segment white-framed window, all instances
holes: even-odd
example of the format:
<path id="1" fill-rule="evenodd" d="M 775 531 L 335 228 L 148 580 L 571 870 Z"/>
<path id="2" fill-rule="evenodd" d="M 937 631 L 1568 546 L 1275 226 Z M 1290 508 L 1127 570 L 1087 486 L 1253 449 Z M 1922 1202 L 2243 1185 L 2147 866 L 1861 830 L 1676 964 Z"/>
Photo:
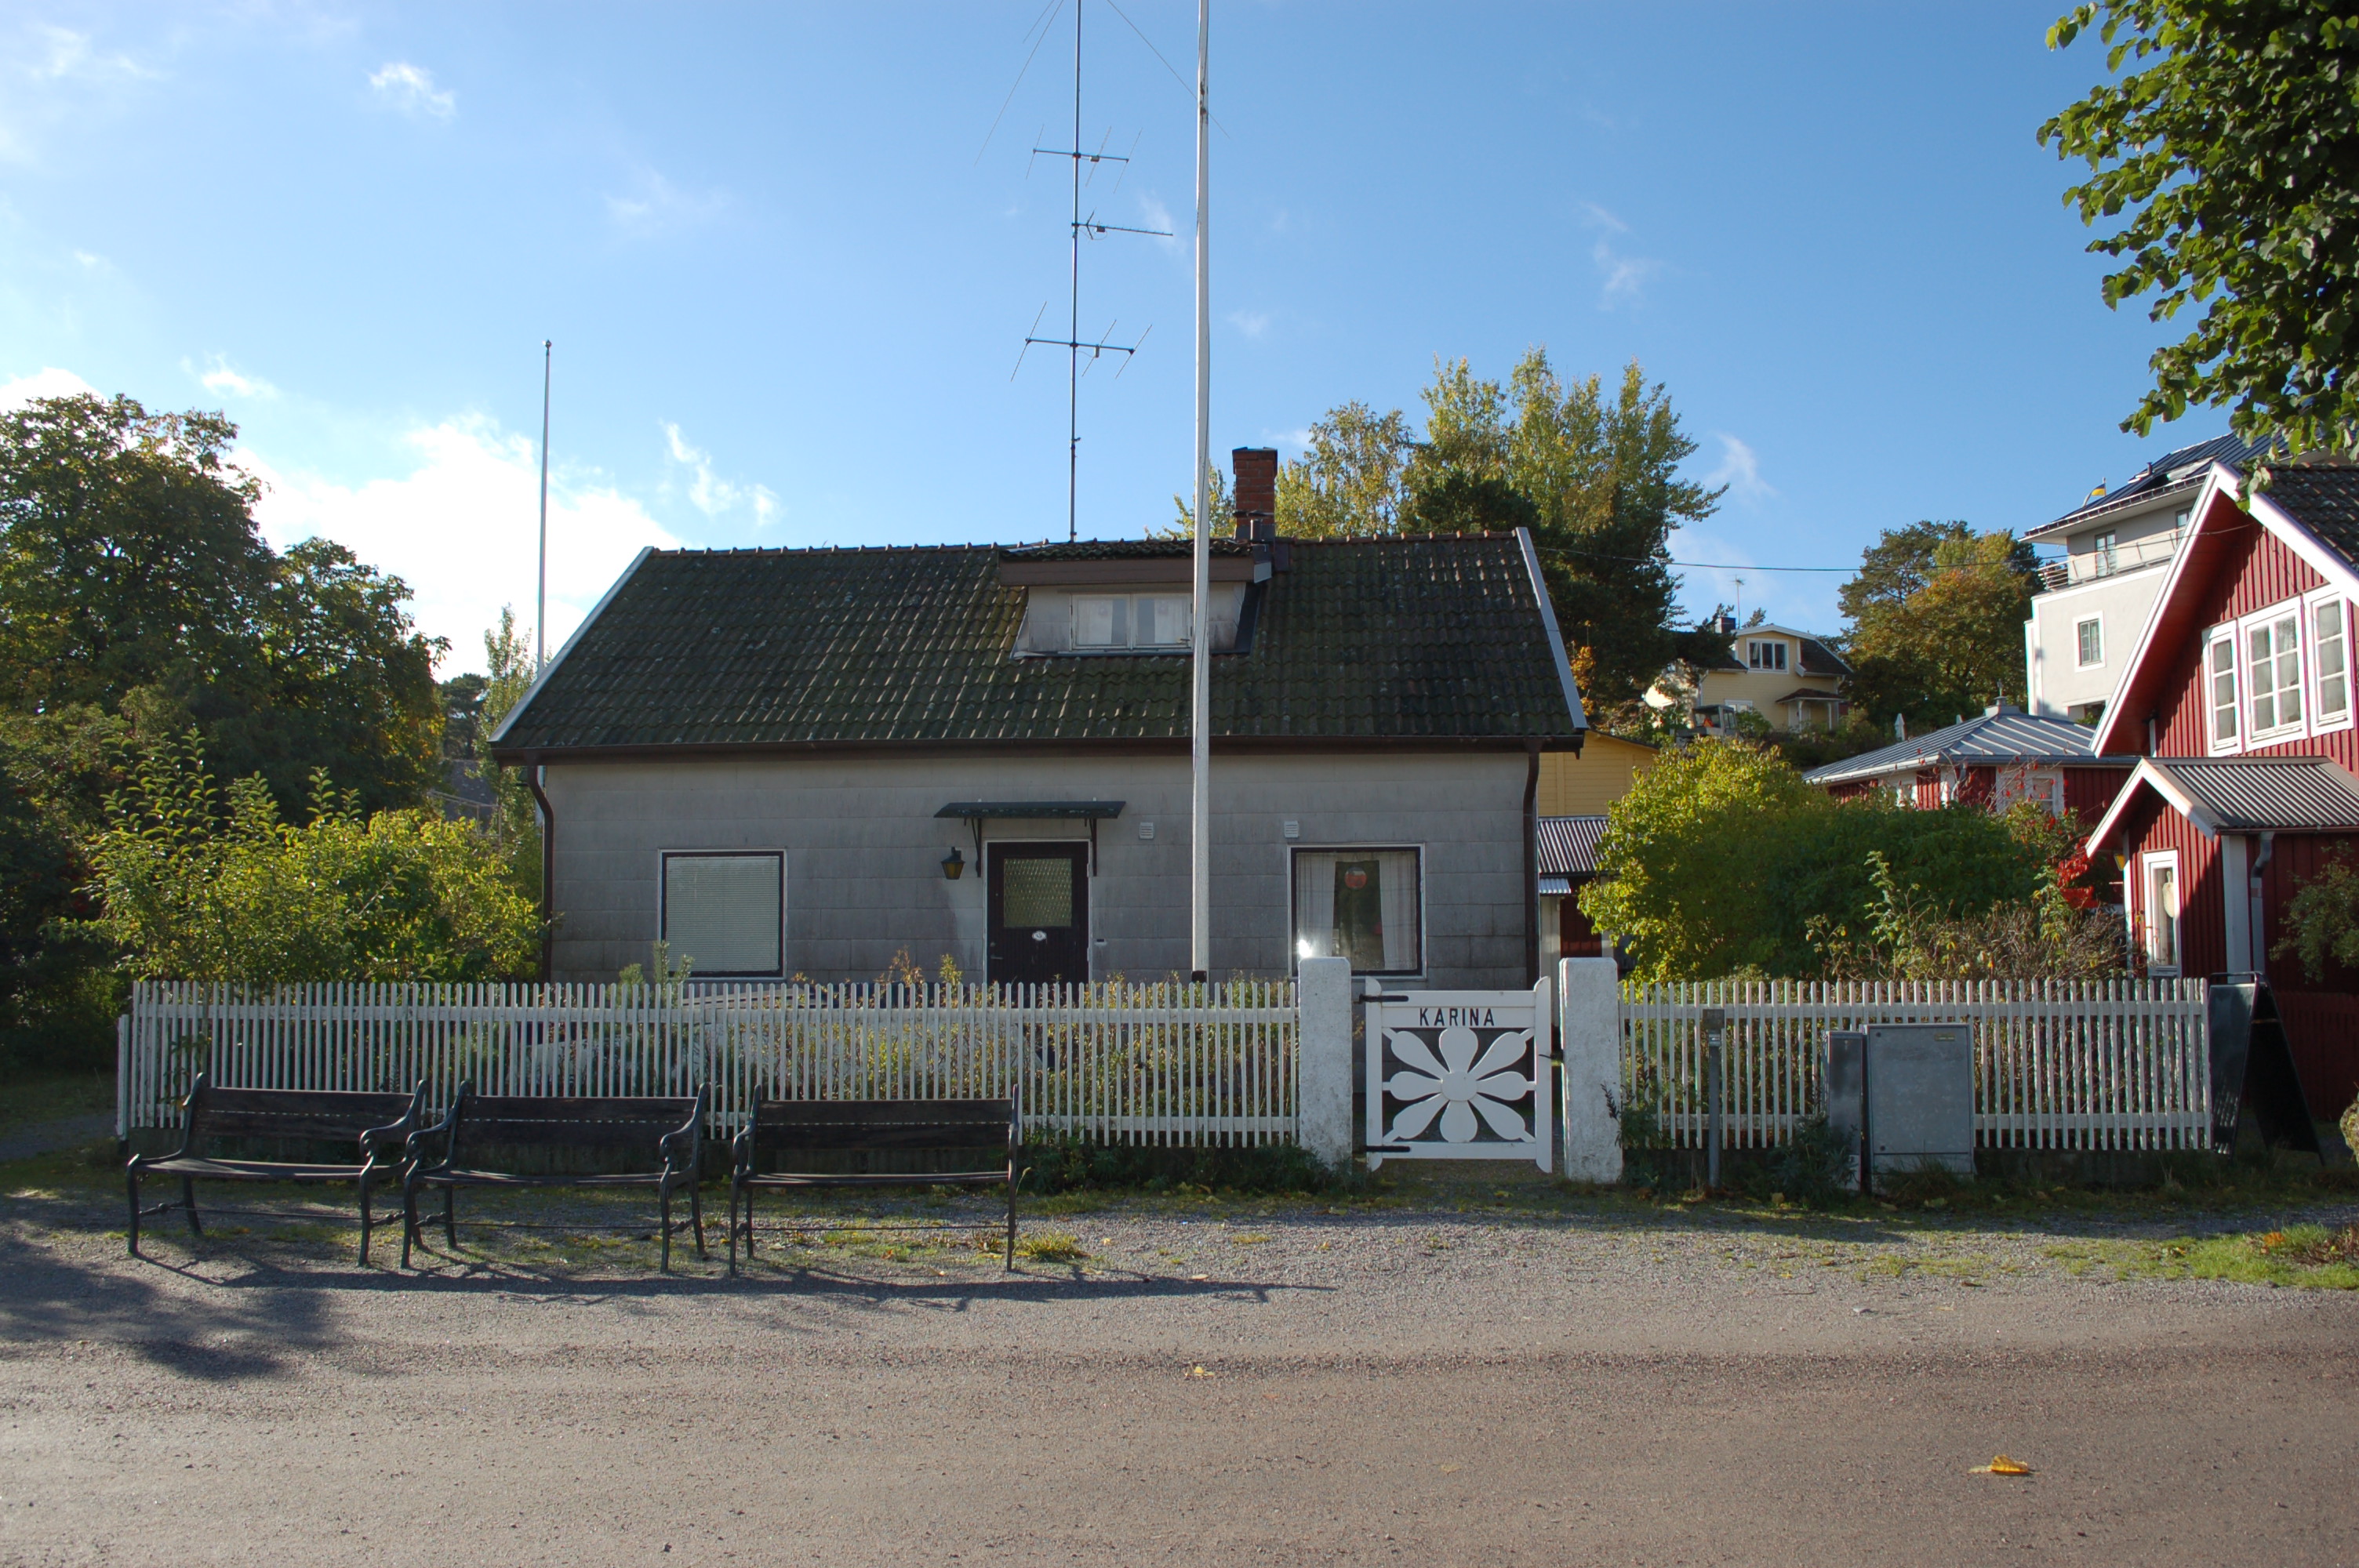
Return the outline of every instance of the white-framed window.
<path id="1" fill-rule="evenodd" d="M 1343 957 L 1351 959 L 1353 973 L 1408 975 L 1422 973 L 1421 850 L 1405 847 L 1297 849 L 1292 855 L 1296 958 Z"/>
<path id="2" fill-rule="evenodd" d="M 658 935 L 668 945 L 672 961 L 690 963 L 692 977 L 769 977 L 783 973 L 784 856 L 783 850 L 664 851 L 661 860 Z"/>
<path id="3" fill-rule="evenodd" d="M 2311 643 L 2311 727 L 2314 731 L 2343 727 L 2352 722 L 2351 679 L 2347 602 L 2337 595 L 2311 600 L 2307 606 Z"/>
<path id="4" fill-rule="evenodd" d="M 2177 850 L 2146 853 L 2142 864 L 2142 939 L 2150 974 L 2177 975 L 2181 962 L 2180 864 Z"/>
<path id="5" fill-rule="evenodd" d="M 2235 750 L 2241 731 L 2236 636 L 2233 628 L 2220 628 L 2207 633 L 2204 654 L 2206 730 L 2210 751 L 2215 753 Z"/>
<path id="6" fill-rule="evenodd" d="M 2050 816 L 2060 817 L 2064 810 L 2064 775 L 2061 770 L 2024 765 L 1998 768 L 1995 781 L 1994 806 L 2002 813 L 2019 801 L 2028 800 L 2038 803 Z"/>
<path id="7" fill-rule="evenodd" d="M 2097 578 L 2110 577 L 2118 571 L 2118 548 L 2117 531 L 2107 530 L 2094 535 L 2092 542 L 2091 576 Z"/>
<path id="8" fill-rule="evenodd" d="M 1141 647 L 1184 647 L 1191 642 L 1192 600 L 1186 595 L 1076 596 L 1072 600 L 1073 626 L 1072 645 L 1078 649 L 1106 649 Z"/>
<path id="9" fill-rule="evenodd" d="M 2101 616 L 2076 621 L 2075 627 L 2076 661 L 2078 668 L 2099 667 L 2104 663 L 2103 624 Z"/>
<path id="10" fill-rule="evenodd" d="M 1788 644 L 1782 641 L 1767 640 L 1749 640 L 1747 645 L 1747 665 L 1754 670 L 1782 671 L 1788 669 Z"/>
<path id="11" fill-rule="evenodd" d="M 2243 633 L 2247 684 L 2247 734 L 2256 741 L 2279 732 L 2300 728 L 2302 715 L 2301 615 L 2297 607 L 2286 606 L 2245 622 Z"/>

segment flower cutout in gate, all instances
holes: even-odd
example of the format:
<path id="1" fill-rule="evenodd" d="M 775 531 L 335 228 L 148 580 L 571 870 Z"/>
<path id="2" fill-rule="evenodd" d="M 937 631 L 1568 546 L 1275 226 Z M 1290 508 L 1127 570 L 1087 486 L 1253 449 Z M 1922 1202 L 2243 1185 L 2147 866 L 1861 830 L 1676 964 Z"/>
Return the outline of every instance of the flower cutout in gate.
<path id="1" fill-rule="evenodd" d="M 1387 1033 L 1390 1053 L 1412 1070 L 1397 1073 L 1385 1083 L 1386 1092 L 1396 1100 L 1409 1102 L 1396 1116 L 1389 1131 L 1390 1141 L 1414 1141 L 1439 1119 L 1441 1137 L 1451 1144 L 1472 1142 L 1485 1122 L 1501 1140 L 1528 1140 L 1531 1131 L 1512 1102 L 1532 1092 L 1532 1080 L 1521 1068 L 1530 1043 L 1529 1032 L 1506 1032 L 1495 1036 L 1486 1050 L 1473 1029 L 1456 1025 L 1440 1031 L 1434 1049 L 1408 1030 Z"/>

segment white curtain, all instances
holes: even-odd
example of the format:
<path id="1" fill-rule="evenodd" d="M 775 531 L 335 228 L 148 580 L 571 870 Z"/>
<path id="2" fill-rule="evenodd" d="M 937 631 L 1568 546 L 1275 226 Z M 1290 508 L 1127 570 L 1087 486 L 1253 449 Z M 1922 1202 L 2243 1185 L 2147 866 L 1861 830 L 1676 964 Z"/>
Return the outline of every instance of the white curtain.
<path id="1" fill-rule="evenodd" d="M 1336 854 L 1306 851 L 1297 853 L 1295 867 L 1296 889 L 1296 954 L 1298 957 L 1323 957 L 1334 956 L 1333 881 Z"/>
<path id="2" fill-rule="evenodd" d="M 1375 857 L 1379 865 L 1379 905 L 1383 925 L 1384 967 L 1389 972 L 1414 972 L 1420 968 L 1419 947 L 1418 857 L 1414 851 L 1384 852 Z"/>

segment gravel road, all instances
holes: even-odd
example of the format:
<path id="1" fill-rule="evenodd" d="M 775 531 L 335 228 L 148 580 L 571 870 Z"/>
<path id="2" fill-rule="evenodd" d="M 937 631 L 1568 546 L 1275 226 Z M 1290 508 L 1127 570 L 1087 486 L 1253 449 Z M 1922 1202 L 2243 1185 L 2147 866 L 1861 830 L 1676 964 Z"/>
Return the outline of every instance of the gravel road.
<path id="1" fill-rule="evenodd" d="M 2010 1226 L 1672 1214 L 1607 1205 L 1541 1212 L 1449 1204 L 1369 1211 L 1126 1205 L 1030 1223 L 1071 1233 L 1086 1259 L 1001 1269 L 970 1249 L 886 1249 L 810 1228 L 734 1282 L 713 1262 L 658 1279 L 644 1240 L 527 1242 L 479 1231 L 416 1279 L 353 1266 L 337 1224 L 223 1220 L 202 1245 L 169 1229 L 128 1261 L 98 1194 L 30 1191 L 0 1203 L 0 1558 L 12 1563 L 1754 1563 L 2359 1562 L 2359 1299 L 2345 1293 L 2117 1278 L 2112 1260 L 2142 1227 L 2090 1221 Z M 2035 1466 L 2024 1479 L 1971 1473 L 2001 1450 Z"/>

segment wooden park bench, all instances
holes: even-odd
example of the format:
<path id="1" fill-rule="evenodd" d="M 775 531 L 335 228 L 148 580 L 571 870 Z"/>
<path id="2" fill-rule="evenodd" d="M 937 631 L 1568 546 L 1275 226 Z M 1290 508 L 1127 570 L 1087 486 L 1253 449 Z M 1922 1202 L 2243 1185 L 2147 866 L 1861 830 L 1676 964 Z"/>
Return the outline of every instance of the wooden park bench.
<path id="1" fill-rule="evenodd" d="M 132 1255 L 138 1256 L 142 1218 L 180 1209 L 193 1236 L 203 1236 L 193 1187 L 199 1180 L 278 1183 L 355 1182 L 361 1222 L 360 1261 L 366 1265 L 373 1222 L 371 1194 L 377 1179 L 395 1175 L 405 1144 L 420 1119 L 426 1086 L 421 1080 L 409 1094 L 222 1087 L 200 1074 L 185 1101 L 183 1134 L 178 1150 L 160 1157 L 133 1156 L 126 1166 L 129 1209 L 128 1247 Z M 208 1153 L 214 1139 L 255 1138 L 348 1144 L 359 1157 L 352 1163 L 218 1158 Z M 180 1184 L 180 1199 L 142 1209 L 141 1187 L 148 1179 L 175 1177 Z"/>
<path id="2" fill-rule="evenodd" d="M 1004 1184 L 1007 1198 L 1006 1263 L 1012 1268 L 1016 1229 L 1016 1198 L 1020 1133 L 1013 1102 L 1006 1099 L 935 1100 L 761 1100 L 734 1141 L 730 1206 L 729 1268 L 735 1272 L 741 1203 L 747 1257 L 754 1250 L 753 1195 L 756 1188 L 796 1188 Z M 881 1173 L 814 1172 L 797 1157 L 819 1151 L 839 1155 L 891 1152 L 995 1149 L 1005 1141 L 1006 1162 L 989 1169 Z M 781 1162 L 787 1168 L 764 1170 L 764 1163 Z"/>
<path id="3" fill-rule="evenodd" d="M 460 1187 L 514 1188 L 539 1186 L 656 1187 L 661 1208 L 661 1268 L 668 1272 L 672 1234 L 671 1205 L 675 1191 L 688 1194 L 698 1253 L 706 1256 L 698 1185 L 702 1131 L 707 1116 L 708 1090 L 701 1087 L 692 1097 L 539 1097 L 480 1095 L 464 1083 L 442 1121 L 411 1135 L 404 1193 L 405 1219 L 402 1266 L 408 1269 L 419 1226 L 418 1198 L 421 1191 L 439 1187 L 444 1195 L 442 1223 L 447 1245 L 455 1249 L 455 1193 Z M 486 1148 L 637 1152 L 655 1167 L 617 1173 L 516 1173 L 472 1164 L 469 1157 Z"/>

